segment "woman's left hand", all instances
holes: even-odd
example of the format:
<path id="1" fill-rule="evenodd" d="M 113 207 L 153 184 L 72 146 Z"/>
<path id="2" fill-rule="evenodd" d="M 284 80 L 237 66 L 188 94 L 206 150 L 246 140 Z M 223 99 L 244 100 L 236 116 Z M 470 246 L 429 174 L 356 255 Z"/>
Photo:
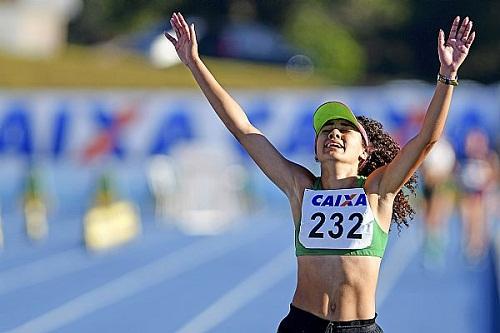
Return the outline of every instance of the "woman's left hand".
<path id="1" fill-rule="evenodd" d="M 453 22 L 450 33 L 446 42 L 444 32 L 440 29 L 438 37 L 438 53 L 441 66 L 440 70 L 440 74 L 444 75 L 450 78 L 455 78 L 459 68 L 467 56 L 470 48 L 475 38 L 475 32 L 471 32 L 472 30 L 473 23 L 467 16 L 462 22 L 459 29 L 460 18 L 458 15 Z"/>

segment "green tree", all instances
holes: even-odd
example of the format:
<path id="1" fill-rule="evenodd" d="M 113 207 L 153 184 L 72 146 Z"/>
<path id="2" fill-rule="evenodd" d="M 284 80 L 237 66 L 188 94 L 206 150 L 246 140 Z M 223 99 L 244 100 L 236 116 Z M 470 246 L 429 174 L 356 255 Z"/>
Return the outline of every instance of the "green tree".
<path id="1" fill-rule="evenodd" d="M 296 0 L 143 0 L 132 1 L 120 0 L 85 0 L 82 13 L 71 23 L 69 34 L 70 42 L 88 44 L 104 41 L 122 33 L 134 31 L 161 22 L 168 25 L 168 18 L 173 11 L 182 11 L 186 17 L 194 15 L 204 17 L 209 29 L 204 48 L 215 47 L 214 41 L 218 33 L 232 20 L 245 17 L 245 13 L 234 13 L 239 10 L 252 10 L 252 18 L 281 30 L 289 41 L 313 59 L 316 71 L 324 73 L 338 83 L 375 83 L 393 78 L 420 78 L 430 81 L 434 79 L 438 64 L 436 49 L 437 32 L 440 27 L 446 31 L 455 15 L 469 15 L 474 21 L 478 37 L 473 47 L 475 51 L 461 71 L 460 76 L 488 83 L 500 80 L 500 39 L 498 35 L 500 24 L 496 14 L 500 12 L 500 0 L 473 1 L 467 0 Z"/>
<path id="2" fill-rule="evenodd" d="M 345 82 L 349 83 L 356 82 L 364 73 L 366 60 L 364 51 L 348 30 L 331 18 L 328 14 L 327 8 L 321 2 L 304 2 L 298 1 L 296 5 L 292 10 L 286 23 L 284 31 L 289 40 L 304 51 L 308 55 L 312 58 L 316 69 L 324 73 L 337 82 Z"/>

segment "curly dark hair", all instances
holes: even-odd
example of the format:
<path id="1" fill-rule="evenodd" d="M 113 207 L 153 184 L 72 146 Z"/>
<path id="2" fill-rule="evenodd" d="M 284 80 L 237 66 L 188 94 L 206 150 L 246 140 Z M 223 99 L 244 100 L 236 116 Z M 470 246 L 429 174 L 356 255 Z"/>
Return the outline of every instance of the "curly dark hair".
<path id="1" fill-rule="evenodd" d="M 381 123 L 377 121 L 364 116 L 356 116 L 358 120 L 364 128 L 366 132 L 371 145 L 369 152 L 369 156 L 365 163 L 360 166 L 358 173 L 363 176 L 367 176 L 379 167 L 386 165 L 392 161 L 400 150 L 400 146 L 388 133 L 384 131 Z M 416 195 L 417 177 L 414 173 L 409 180 L 404 184 L 404 188 L 396 195 L 393 208 L 392 221 L 394 224 L 395 222 L 400 232 L 403 225 L 409 227 L 409 221 L 413 218 L 415 211 L 409 203 L 410 195 Z"/>

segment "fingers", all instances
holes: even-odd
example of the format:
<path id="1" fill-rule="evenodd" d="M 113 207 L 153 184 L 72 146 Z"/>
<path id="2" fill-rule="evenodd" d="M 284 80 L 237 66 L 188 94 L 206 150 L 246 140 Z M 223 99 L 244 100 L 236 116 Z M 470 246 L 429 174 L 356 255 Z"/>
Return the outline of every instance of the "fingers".
<path id="1" fill-rule="evenodd" d="M 195 44 L 197 41 L 196 34 L 194 26 L 194 24 L 193 22 L 190 26 L 191 39 Z"/>
<path id="2" fill-rule="evenodd" d="M 468 39 L 473 26 L 473 22 L 471 21 L 469 21 L 466 27 L 462 37 L 462 40 L 465 44 Z"/>
<path id="3" fill-rule="evenodd" d="M 186 21 L 180 12 L 174 12 L 171 17 L 170 22 L 177 36 L 177 40 L 175 42 L 171 40 L 172 36 L 165 36 L 175 45 L 182 38 L 183 40 L 187 40 L 196 42 L 196 34 L 194 28 L 194 24 L 188 25 Z"/>
<path id="4" fill-rule="evenodd" d="M 167 39 L 175 46 L 176 46 L 177 42 L 177 40 L 175 38 L 165 31 L 164 30 L 164 34 Z"/>
<path id="5" fill-rule="evenodd" d="M 452 25 L 449 36 L 448 35 L 448 40 L 453 39 L 455 39 L 457 33 L 460 20 L 460 18 L 458 15 L 454 20 L 452 24 Z"/>
<path id="6" fill-rule="evenodd" d="M 179 20 L 182 26 L 185 30 L 187 32 L 191 31 L 190 30 L 188 25 L 186 21 L 180 12 L 179 11 L 178 16 Z"/>
<path id="7" fill-rule="evenodd" d="M 176 22 L 174 18 L 174 16 L 172 16 L 172 18 L 170 20 L 171 25 L 176 34 L 178 41 L 181 37 L 181 33 Z"/>
<path id="8" fill-rule="evenodd" d="M 181 33 L 182 34 L 189 38 L 189 28 L 181 13 L 177 13 L 177 14 L 174 13 L 175 16 L 174 19 L 178 28 Z"/>
<path id="9" fill-rule="evenodd" d="M 472 44 L 475 38 L 475 32 L 476 31 L 472 32 L 465 43 L 465 46 L 469 49 Z"/>
<path id="10" fill-rule="evenodd" d="M 466 17 L 462 22 L 462 23 L 458 32 L 456 36 L 457 41 L 458 40 L 462 40 L 463 37 L 467 27 L 469 23 L 469 17 Z"/>
<path id="11" fill-rule="evenodd" d="M 177 33 L 178 32 L 179 33 L 178 38 L 180 38 L 180 36 L 187 38 L 189 41 L 190 37 L 189 28 L 186 22 L 180 13 L 174 13 L 172 17 L 172 20 L 175 26 L 176 32 Z"/>
<path id="12" fill-rule="evenodd" d="M 444 31 L 441 29 L 440 28 L 438 35 L 438 48 L 443 48 L 445 46 L 445 42 L 444 40 L 445 36 L 444 35 Z"/>

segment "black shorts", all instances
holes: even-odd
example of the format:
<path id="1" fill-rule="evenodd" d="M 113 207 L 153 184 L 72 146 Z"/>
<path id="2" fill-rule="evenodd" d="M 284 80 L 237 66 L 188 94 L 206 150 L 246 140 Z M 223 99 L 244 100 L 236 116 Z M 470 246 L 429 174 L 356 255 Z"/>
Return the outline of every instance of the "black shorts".
<path id="1" fill-rule="evenodd" d="M 290 311 L 286 317 L 281 321 L 277 333 L 383 333 L 383 331 L 376 323 L 375 318 L 367 320 L 341 321 L 329 321 L 316 316 L 306 311 L 300 309 L 290 304 Z"/>

